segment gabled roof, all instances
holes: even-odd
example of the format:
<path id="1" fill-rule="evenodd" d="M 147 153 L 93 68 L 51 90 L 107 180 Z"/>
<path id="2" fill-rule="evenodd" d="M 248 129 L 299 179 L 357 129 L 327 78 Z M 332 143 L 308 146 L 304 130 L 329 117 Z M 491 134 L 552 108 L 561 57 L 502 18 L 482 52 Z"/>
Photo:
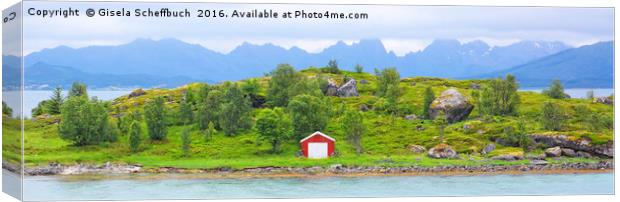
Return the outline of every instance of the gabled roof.
<path id="1" fill-rule="evenodd" d="M 336 140 L 333 138 L 319 131 L 317 131 L 312 134 L 301 140 L 300 139 L 300 143 L 305 141 L 310 138 L 316 135 L 319 135 L 324 137 L 330 140 L 335 142 Z"/>

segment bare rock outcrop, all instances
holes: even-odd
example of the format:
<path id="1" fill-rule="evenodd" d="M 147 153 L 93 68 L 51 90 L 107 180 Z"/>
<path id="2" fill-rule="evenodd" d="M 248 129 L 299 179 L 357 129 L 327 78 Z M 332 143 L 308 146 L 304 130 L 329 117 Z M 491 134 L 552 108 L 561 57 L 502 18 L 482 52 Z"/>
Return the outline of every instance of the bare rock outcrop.
<path id="1" fill-rule="evenodd" d="M 449 123 L 454 123 L 466 119 L 473 109 L 475 107 L 468 101 L 469 100 L 454 88 L 451 88 L 442 92 L 440 96 L 435 99 L 431 104 L 429 111 L 430 115 L 433 119 L 438 116 L 441 111 L 444 112 Z"/>
<path id="2" fill-rule="evenodd" d="M 565 135 L 551 135 L 533 134 L 529 136 L 538 144 L 543 144 L 549 147 L 555 147 L 568 148 L 577 151 L 587 152 L 599 156 L 614 157 L 614 149 L 613 142 L 609 142 L 604 144 L 600 144 L 594 145 L 590 139 L 585 137 L 574 139 L 572 139 Z"/>
<path id="3" fill-rule="evenodd" d="M 357 89 L 357 83 L 355 79 L 351 79 L 347 81 L 347 82 L 337 89 L 337 95 L 341 97 L 354 97 L 359 95 Z"/>

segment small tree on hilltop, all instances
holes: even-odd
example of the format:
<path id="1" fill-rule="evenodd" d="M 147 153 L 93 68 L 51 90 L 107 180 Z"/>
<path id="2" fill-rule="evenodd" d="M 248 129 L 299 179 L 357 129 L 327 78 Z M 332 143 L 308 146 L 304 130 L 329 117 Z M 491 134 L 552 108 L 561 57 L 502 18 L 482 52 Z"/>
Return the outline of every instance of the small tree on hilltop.
<path id="1" fill-rule="evenodd" d="M 363 66 L 359 65 L 361 64 L 356 64 L 355 69 L 356 72 L 359 73 L 363 73 Z"/>
<path id="2" fill-rule="evenodd" d="M 270 143 L 272 147 L 272 153 L 279 153 L 281 150 L 280 145 L 292 135 L 292 125 L 291 121 L 281 108 L 276 108 L 272 109 L 274 110 L 268 109 L 264 110 L 258 115 L 255 128 L 257 129 L 260 138 Z"/>
<path id="3" fill-rule="evenodd" d="M 151 140 L 162 140 L 166 138 L 167 132 L 167 124 L 165 120 L 166 112 L 166 108 L 164 102 L 164 97 L 157 97 L 146 104 L 144 108 L 146 122 L 148 127 L 148 133 Z"/>
<path id="4" fill-rule="evenodd" d="M 141 142 L 141 130 L 140 123 L 136 121 L 133 121 L 130 126 L 129 133 L 129 139 L 130 149 L 132 153 L 136 153 L 139 149 Z"/>
<path id="5" fill-rule="evenodd" d="M 62 89 L 61 87 L 57 87 L 53 92 L 53 93 L 49 100 L 46 104 L 47 104 L 47 113 L 52 114 L 60 114 L 61 107 L 64 102 L 64 98 L 62 94 Z"/>
<path id="6" fill-rule="evenodd" d="M 326 70 L 324 72 L 328 73 L 339 74 L 340 72 L 337 61 L 334 59 L 333 59 L 329 61 L 327 67 L 323 68 Z"/>
<path id="7" fill-rule="evenodd" d="M 87 90 L 87 86 L 83 83 L 78 82 L 74 82 L 72 85 L 71 89 L 69 92 L 68 96 L 70 97 L 83 96 L 88 97 Z"/>
<path id="8" fill-rule="evenodd" d="M 551 102 L 546 102 L 543 104 L 542 111 L 541 122 L 543 126 L 544 129 L 549 130 L 558 131 L 562 130 L 565 124 L 567 117 L 564 111 L 561 106 L 555 103 Z"/>
<path id="9" fill-rule="evenodd" d="M 363 116 L 361 112 L 355 110 L 351 110 L 346 112 L 343 118 L 342 122 L 342 126 L 345 132 L 348 141 L 352 144 L 356 151 L 358 155 L 362 153 L 363 149 L 361 142 L 362 137 L 365 130 L 365 127 L 363 123 Z"/>
<path id="10" fill-rule="evenodd" d="M 434 94 L 431 86 L 428 86 L 425 90 L 424 95 L 424 99 L 422 115 L 424 118 L 429 119 L 430 117 L 430 108 L 432 103 L 435 99 L 436 98 Z"/>
<path id="11" fill-rule="evenodd" d="M 396 69 L 397 68 L 386 68 L 382 70 L 375 69 L 375 74 L 377 79 L 376 86 L 376 92 L 377 96 L 384 97 L 385 97 L 387 93 L 390 86 L 396 87 L 397 89 L 400 82 L 400 75 Z"/>
<path id="12" fill-rule="evenodd" d="M 561 99 L 566 97 L 564 92 L 564 88 L 560 80 L 554 80 L 551 85 L 548 89 L 543 90 L 543 94 L 555 99 Z"/>

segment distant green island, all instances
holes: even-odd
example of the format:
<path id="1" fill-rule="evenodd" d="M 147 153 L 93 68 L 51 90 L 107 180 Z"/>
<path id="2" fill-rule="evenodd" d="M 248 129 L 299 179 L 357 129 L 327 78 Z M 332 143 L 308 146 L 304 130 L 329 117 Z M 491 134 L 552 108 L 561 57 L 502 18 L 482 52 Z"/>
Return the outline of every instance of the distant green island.
<path id="1" fill-rule="evenodd" d="M 425 77 L 402 78 L 395 68 L 368 70 L 358 65 L 353 72 L 341 70 L 335 60 L 324 67 L 312 67 L 298 71 L 290 65 L 282 64 L 263 77 L 214 84 L 192 83 L 173 89 L 137 89 L 129 94 L 110 101 L 102 101 L 88 97 L 87 84 L 76 82 L 65 96 L 60 88 L 33 110 L 32 118 L 24 120 L 24 163 L 28 170 L 54 165 L 137 165 L 144 170 L 164 168 L 191 169 L 244 169 L 268 167 L 285 167 L 294 168 L 344 166 L 423 167 L 464 166 L 560 165 L 568 163 L 594 163 L 613 160 L 613 95 L 603 97 L 571 98 L 563 93 L 562 83 L 556 81 L 542 93 L 518 91 L 517 77 L 509 75 L 497 79 L 459 80 Z M 20 120 L 13 118 L 11 109 L 3 103 L 3 166 L 20 163 Z M 324 159 L 307 159 L 301 154 L 299 141 L 316 131 L 320 131 L 336 139 L 334 156 Z"/>

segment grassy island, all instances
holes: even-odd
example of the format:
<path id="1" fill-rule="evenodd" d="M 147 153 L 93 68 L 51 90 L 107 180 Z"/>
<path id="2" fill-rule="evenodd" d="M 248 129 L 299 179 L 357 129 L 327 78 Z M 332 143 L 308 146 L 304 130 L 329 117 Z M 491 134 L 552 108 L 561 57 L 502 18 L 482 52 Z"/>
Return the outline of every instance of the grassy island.
<path id="1" fill-rule="evenodd" d="M 85 99 L 85 102 L 98 102 L 92 109 L 105 109 L 106 124 L 103 128 L 106 137 L 95 137 L 90 141 L 81 142 L 69 137 L 70 126 L 61 127 L 70 107 L 66 107 L 72 98 L 65 98 L 57 113 L 42 109 L 37 116 L 24 120 L 25 167 L 45 166 L 50 163 L 73 164 L 103 164 L 107 162 L 119 164 L 138 164 L 146 168 L 169 167 L 197 169 L 227 167 L 236 169 L 268 166 L 293 167 L 329 166 L 335 164 L 354 166 L 385 166 L 396 167 L 413 165 L 427 167 L 453 165 L 512 165 L 529 164 L 533 156 L 541 156 L 549 163 L 582 162 L 594 162 L 609 157 L 592 153 L 594 157 L 580 156 L 544 157 L 545 149 L 551 147 L 531 140 L 532 135 L 564 135 L 570 140 L 587 140 L 591 146 L 613 144 L 613 105 L 598 102 L 592 97 L 586 99 L 558 97 L 551 93 L 515 92 L 517 100 L 511 113 L 489 113 L 481 102 L 485 94 L 484 89 L 496 82 L 506 81 L 502 78 L 486 80 L 457 80 L 423 77 L 400 78 L 397 72 L 388 72 L 389 68 L 372 74 L 363 72 L 360 66 L 356 72 L 339 70 L 336 63 L 324 68 L 310 68 L 298 71 L 287 65 L 282 65 L 264 77 L 215 84 L 193 83 L 174 89 L 139 89 L 128 95 L 104 102 Z M 446 89 L 456 89 L 474 107 L 463 120 L 443 122 L 441 114 L 433 118 L 428 117 L 428 109 L 434 107 L 428 97 L 438 98 Z M 299 156 L 299 139 L 318 129 L 336 139 L 336 155 L 328 159 L 307 159 Z M 3 158 L 10 163 L 20 160 L 20 121 L 3 112 Z M 412 146 L 420 146 L 427 150 L 441 144 L 449 145 L 459 155 L 455 158 L 430 158 L 426 151 L 418 152 L 412 151 Z M 354 79 L 357 96 L 329 96 L 329 85 L 341 86 Z M 259 129 L 256 124 L 260 118 L 275 118 L 279 132 L 268 133 Z M 363 120 L 357 135 L 350 135 L 352 130 L 344 126 L 352 120 Z M 158 100 L 163 101 L 163 116 L 149 115 L 157 112 L 157 106 L 147 106 Z M 553 107 L 553 120 L 546 120 L 545 107 Z M 162 136 L 154 138 L 154 129 L 149 127 L 164 127 Z M 516 160 L 503 160 L 497 157 L 504 155 L 514 156 Z M 495 145 L 489 152 L 483 152 L 489 144 Z M 322 117 L 303 117 L 309 112 Z M 291 107 L 293 100 L 299 104 L 298 108 Z M 307 107 L 315 102 L 321 107 Z M 519 139 L 522 132 L 528 140 Z M 296 112 L 299 108 L 311 111 Z M 559 123 L 548 123 L 544 121 L 559 121 Z M 273 122 L 264 121 L 260 124 L 268 124 Z M 349 119 L 346 115 L 359 117 Z M 220 95 L 211 97 L 217 91 Z M 279 83 L 273 81 L 276 76 Z"/>

